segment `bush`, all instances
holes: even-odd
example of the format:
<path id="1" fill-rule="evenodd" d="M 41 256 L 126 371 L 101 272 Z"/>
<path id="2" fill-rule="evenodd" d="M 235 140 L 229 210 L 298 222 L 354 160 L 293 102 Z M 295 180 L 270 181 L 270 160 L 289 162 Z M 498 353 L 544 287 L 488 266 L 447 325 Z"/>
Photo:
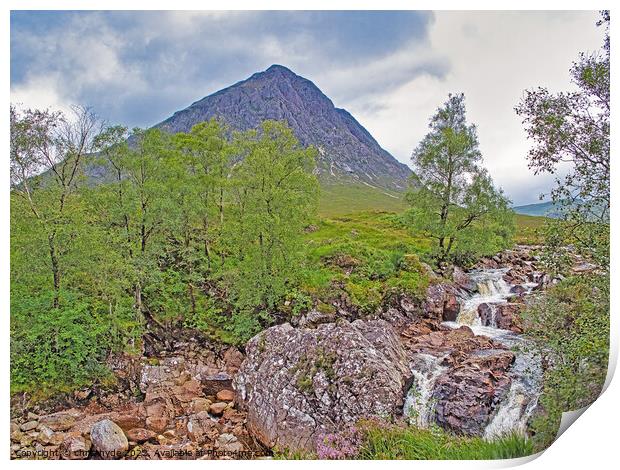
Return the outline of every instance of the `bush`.
<path id="1" fill-rule="evenodd" d="M 67 291 L 62 292 L 60 308 L 50 308 L 54 294 L 51 290 L 32 296 L 14 293 L 11 298 L 11 392 L 33 392 L 45 396 L 60 392 L 67 392 L 106 376 L 108 372 L 105 366 L 105 361 L 110 351 L 121 349 L 127 340 L 139 337 L 139 326 L 132 318 L 131 305 L 111 305 Z"/>
<path id="2" fill-rule="evenodd" d="M 537 448 L 542 449 L 550 445 L 556 435 L 562 412 L 581 408 L 590 404 L 598 397 L 607 375 L 609 347 L 609 275 L 588 275 L 568 278 L 550 289 L 533 301 L 523 314 L 527 334 L 535 339 L 541 353 L 547 356 L 549 367 L 546 372 L 543 393 L 539 401 L 545 411 L 534 419 L 532 424 Z"/>

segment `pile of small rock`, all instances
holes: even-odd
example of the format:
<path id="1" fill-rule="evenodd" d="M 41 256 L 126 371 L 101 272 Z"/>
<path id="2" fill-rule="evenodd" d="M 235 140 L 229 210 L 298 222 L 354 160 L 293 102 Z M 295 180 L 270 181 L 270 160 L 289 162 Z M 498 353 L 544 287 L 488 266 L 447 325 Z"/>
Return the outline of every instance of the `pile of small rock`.
<path id="1" fill-rule="evenodd" d="M 246 414 L 236 409 L 235 394 L 231 387 L 232 376 L 240 366 L 243 356 L 237 349 L 231 348 L 226 351 L 218 369 L 213 366 L 219 361 L 206 361 L 202 358 L 178 356 L 164 357 L 157 361 L 144 359 L 139 381 L 141 397 L 126 402 L 122 398 L 90 396 L 87 405 L 40 416 L 32 412 L 11 421 L 11 457 L 17 459 L 196 459 L 258 458 L 269 453 L 253 441 L 246 428 Z"/>

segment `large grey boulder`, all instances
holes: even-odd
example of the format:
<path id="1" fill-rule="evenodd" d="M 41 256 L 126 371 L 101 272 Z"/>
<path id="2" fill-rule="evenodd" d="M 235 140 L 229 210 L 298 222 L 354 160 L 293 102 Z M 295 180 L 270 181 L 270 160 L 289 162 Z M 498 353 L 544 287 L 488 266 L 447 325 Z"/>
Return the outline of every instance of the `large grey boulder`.
<path id="1" fill-rule="evenodd" d="M 94 424 L 91 429 L 90 435 L 93 447 L 100 455 L 103 459 L 115 459 L 124 456 L 128 449 L 128 441 L 124 433 L 120 427 L 112 421 L 108 419 L 104 419 Z"/>
<path id="2" fill-rule="evenodd" d="M 391 326 L 383 320 L 349 322 L 343 319 L 335 323 L 320 324 L 315 328 L 295 328 L 288 324 L 278 325 L 263 331 L 248 342 L 246 349 L 247 356 L 233 382 L 240 407 L 248 411 L 247 423 L 251 432 L 266 446 L 292 450 L 314 450 L 317 438 L 323 434 L 342 430 L 364 418 L 393 416 L 402 410 L 405 387 L 411 375 L 401 342 Z"/>

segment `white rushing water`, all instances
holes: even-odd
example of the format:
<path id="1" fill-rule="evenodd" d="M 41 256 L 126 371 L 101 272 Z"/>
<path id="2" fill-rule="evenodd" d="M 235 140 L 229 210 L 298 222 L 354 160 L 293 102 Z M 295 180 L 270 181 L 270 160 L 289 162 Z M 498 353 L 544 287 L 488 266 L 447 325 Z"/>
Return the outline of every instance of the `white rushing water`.
<path id="1" fill-rule="evenodd" d="M 414 356 L 412 363 L 412 372 L 414 376 L 414 381 L 407 395 L 403 409 L 404 415 L 409 418 L 410 423 L 425 428 L 429 426 L 434 407 L 432 400 L 432 395 L 435 382 L 438 378 L 447 368 L 440 365 L 444 357 L 437 357 L 430 354 L 420 353 Z"/>
<path id="2" fill-rule="evenodd" d="M 477 334 L 482 334 L 488 336 L 494 335 L 494 331 L 483 326 L 478 313 L 478 307 L 482 304 L 489 304 L 492 311 L 492 321 L 490 327 L 496 329 L 494 304 L 505 303 L 511 295 L 510 286 L 503 278 L 508 269 L 492 269 L 470 273 L 470 278 L 477 284 L 478 292 L 466 300 L 461 303 L 461 310 L 455 322 L 459 325 L 467 325 Z"/>
<path id="3" fill-rule="evenodd" d="M 478 292 L 461 302 L 461 310 L 455 322 L 444 322 L 443 324 L 452 328 L 458 328 L 464 325 L 469 326 L 476 335 L 482 335 L 492 338 L 515 352 L 515 360 L 508 373 L 512 380 L 509 391 L 495 410 L 491 419 L 484 431 L 484 438 L 491 439 L 510 433 L 525 433 L 528 420 L 537 405 L 542 386 L 542 371 L 541 358 L 529 348 L 527 340 L 511 331 L 497 328 L 495 318 L 495 305 L 507 302 L 512 295 L 510 291 L 511 287 L 503 278 L 508 269 L 489 269 L 469 273 L 470 278 L 476 283 Z M 404 409 L 405 415 L 410 417 L 411 422 L 423 427 L 428 427 L 434 408 L 432 401 L 433 388 L 437 378 L 447 369 L 441 365 L 443 357 L 439 358 L 428 354 L 418 354 L 412 364 L 414 383 L 406 398 Z M 484 326 L 479 316 L 478 307 L 486 303 L 491 310 L 490 325 Z M 523 285 L 528 292 L 537 284 L 529 283 Z"/>
<path id="4" fill-rule="evenodd" d="M 517 337 L 512 344 L 518 348 L 515 352 L 515 361 L 509 373 L 512 379 L 511 386 L 506 397 L 502 401 L 491 420 L 487 425 L 484 432 L 484 437 L 490 440 L 510 433 L 525 434 L 528 420 L 537 405 L 542 386 L 542 366 L 540 356 L 528 350 L 526 341 Z M 511 341 L 504 338 L 506 345 Z"/>

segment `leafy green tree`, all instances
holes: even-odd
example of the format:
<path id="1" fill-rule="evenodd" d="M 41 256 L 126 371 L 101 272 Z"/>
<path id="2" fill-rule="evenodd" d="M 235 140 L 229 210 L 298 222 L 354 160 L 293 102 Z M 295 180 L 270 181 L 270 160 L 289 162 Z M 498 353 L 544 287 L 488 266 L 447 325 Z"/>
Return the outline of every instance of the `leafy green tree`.
<path id="1" fill-rule="evenodd" d="M 549 260 L 562 264 L 561 251 L 559 247 L 570 243 L 575 245 L 581 252 L 603 266 L 608 266 L 609 260 L 610 156 L 609 132 L 610 128 L 610 72 L 609 11 L 604 11 L 598 24 L 607 27 L 603 51 L 591 54 L 582 53 L 570 72 L 577 91 L 553 93 L 544 88 L 528 90 L 516 108 L 517 115 L 521 116 L 528 136 L 535 144 L 528 153 L 529 166 L 536 173 L 548 173 L 557 175 L 557 185 L 551 192 L 551 197 L 562 218 L 561 222 L 549 222 L 547 239 Z M 561 164 L 564 169 L 568 164 L 569 170 L 565 176 L 558 175 Z"/>
<path id="2" fill-rule="evenodd" d="M 609 236 L 610 182 L 609 126 L 610 122 L 609 55 L 610 45 L 607 30 L 602 53 L 582 54 L 570 71 L 578 91 L 553 94 L 543 88 L 527 91 L 515 111 L 523 118 L 527 134 L 535 143 L 528 156 L 530 167 L 536 172 L 559 173 L 560 164 L 570 167 L 566 176 L 557 178 L 557 185 L 550 193 L 562 219 L 548 223 L 545 235 L 545 260 L 551 270 L 567 275 L 561 282 L 530 303 L 524 314 L 528 334 L 536 340 L 541 353 L 549 357 L 549 366 L 545 373 L 544 389 L 540 401 L 545 411 L 533 423 L 539 448 L 547 447 L 555 437 L 562 412 L 587 406 L 597 398 L 605 381 L 608 366 L 610 319 Z M 587 275 L 570 275 L 569 266 L 575 261 L 566 246 L 573 243 L 579 253 L 598 264 L 596 271 Z M 609 12 L 604 11 L 598 25 L 609 25 Z"/>
<path id="3" fill-rule="evenodd" d="M 144 300 L 144 291 L 150 289 L 154 301 L 160 276 L 160 256 L 166 252 L 167 235 L 171 226 L 176 222 L 179 201 L 176 196 L 185 197 L 184 188 L 179 181 L 179 168 L 171 137 L 158 129 L 133 129 L 131 137 L 131 145 L 127 144 L 127 129 L 120 127 L 110 127 L 103 132 L 97 142 L 99 146 L 99 161 L 107 166 L 113 178 L 99 189 L 99 197 L 96 212 L 101 216 L 100 223 L 108 229 L 111 244 L 125 256 L 128 275 L 132 283 L 135 309 L 149 320 L 155 321 L 151 310 Z"/>
<path id="4" fill-rule="evenodd" d="M 237 134 L 233 141 L 239 161 L 234 168 L 232 177 L 229 213 L 225 223 L 225 237 L 230 258 L 223 280 L 239 309 L 243 311 L 254 310 L 264 311 L 274 306 L 286 293 L 287 287 L 295 283 L 299 268 L 303 229 L 315 213 L 318 199 L 318 182 L 314 173 L 316 153 L 315 148 L 302 148 L 290 129 L 283 122 L 265 121 L 259 129 Z"/>
<path id="5" fill-rule="evenodd" d="M 11 388 L 13 392 L 36 392 L 42 395 L 72 389 L 106 375 L 105 361 L 110 351 L 118 350 L 135 345 L 140 333 L 139 323 L 135 321 L 126 292 L 125 264 L 121 255 L 110 242 L 108 233 L 99 223 L 100 218 L 96 212 L 96 190 L 79 183 L 83 180 L 81 166 L 89 151 L 94 149 L 97 122 L 89 111 L 77 107 L 74 121 L 58 113 L 30 110 L 21 112 L 11 107 Z"/>
<path id="6" fill-rule="evenodd" d="M 408 214 L 413 230 L 421 230 L 436 241 L 436 258 L 439 265 L 449 260 L 473 254 L 494 252 L 506 246 L 511 237 L 513 223 L 508 201 L 500 190 L 496 190 L 488 173 L 481 167 L 482 157 L 478 147 L 476 127 L 467 123 L 464 94 L 450 95 L 447 101 L 436 112 L 429 124 L 430 131 L 413 152 L 412 160 L 414 167 L 413 185 L 415 189 L 408 193 L 407 198 L 412 207 Z"/>
<path id="7" fill-rule="evenodd" d="M 174 138 L 188 176 L 193 179 L 196 191 L 195 198 L 191 204 L 199 214 L 201 229 L 200 236 L 209 271 L 212 267 L 214 246 L 220 237 L 223 225 L 226 200 L 232 163 L 232 155 L 231 146 L 227 138 L 228 128 L 223 124 L 214 119 L 194 126 L 189 133 L 177 133 Z M 220 253 L 215 256 L 223 264 L 225 257 L 225 251 L 220 246 L 214 248 Z"/>
<path id="8" fill-rule="evenodd" d="M 54 292 L 52 303 L 53 308 L 59 307 L 61 285 L 64 272 L 63 259 L 76 235 L 74 228 L 75 217 L 79 206 L 78 184 L 82 175 L 82 163 L 86 154 L 92 150 L 94 139 L 100 129 L 100 124 L 96 116 L 87 108 L 74 107 L 70 118 L 59 112 L 31 110 L 20 111 L 11 105 L 10 110 L 10 152 L 11 186 L 12 193 L 24 199 L 31 213 L 46 235 L 47 239 L 49 265 Z"/>

